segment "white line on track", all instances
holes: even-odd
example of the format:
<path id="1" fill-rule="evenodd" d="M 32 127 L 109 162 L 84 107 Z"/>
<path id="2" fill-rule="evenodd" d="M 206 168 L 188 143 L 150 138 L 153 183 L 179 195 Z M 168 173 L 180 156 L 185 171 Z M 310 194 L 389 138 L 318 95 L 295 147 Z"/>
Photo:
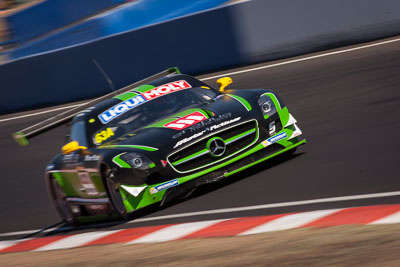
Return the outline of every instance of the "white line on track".
<path id="1" fill-rule="evenodd" d="M 351 48 L 330 52 L 320 54 L 312 56 L 290 60 L 258 67 L 246 69 L 238 71 L 202 78 L 200 80 L 204 81 L 213 79 L 225 76 L 229 76 L 265 69 L 295 63 L 314 59 L 324 57 L 355 51 L 368 48 L 387 44 L 400 41 L 400 37 L 392 40 L 383 41 Z M 87 104 L 86 103 L 78 104 L 74 105 L 57 108 L 30 114 L 13 117 L 4 119 L 0 119 L 0 122 L 4 122 L 6 121 L 18 119 L 49 113 L 56 111 L 75 107 L 80 105 Z"/>
<path id="2" fill-rule="evenodd" d="M 350 48 L 332 52 L 324 53 L 317 55 L 285 61 L 273 64 L 243 70 L 227 73 L 209 77 L 201 79 L 202 81 L 207 80 L 213 79 L 225 76 L 235 75 L 248 72 L 260 70 L 290 64 L 305 61 L 323 57 L 340 54 L 354 51 L 368 48 L 378 46 L 395 42 L 400 41 L 400 37 L 395 39 L 389 40 L 371 44 Z"/>
<path id="3" fill-rule="evenodd" d="M 268 204 L 243 207 L 241 207 L 220 209 L 185 213 L 168 215 L 146 218 L 137 219 L 126 223 L 126 224 L 168 219 L 197 216 L 202 215 L 216 214 L 245 211 L 285 207 L 312 204 L 334 202 L 339 202 L 344 201 L 366 199 L 388 197 L 396 196 L 400 196 L 400 191 L 394 191 L 390 192 L 367 194 L 346 196 L 306 200 L 288 202 Z M 44 231 L 38 230 L 31 230 L 15 232 L 3 233 L 0 234 L 0 237 L 9 236 L 21 235 L 26 234 L 32 234 L 40 231 L 44 233 L 51 232 L 57 229 L 55 228 L 51 228 Z M 56 230 L 58 230 L 62 231 L 63 227 Z M 67 230 L 71 230 L 70 226 Z"/>
<path id="4" fill-rule="evenodd" d="M 49 113 L 56 111 L 65 110 L 63 109 L 68 109 L 80 106 L 86 103 L 81 103 L 83 104 L 78 104 L 62 107 L 49 110 L 42 111 L 24 115 L 8 118 L 4 119 L 0 119 L 0 122 L 3 122 L 11 120 L 19 119 L 34 116 Z"/>
<path id="5" fill-rule="evenodd" d="M 332 202 L 337 202 L 353 200 L 364 199 L 376 198 L 396 196 L 400 196 L 400 191 L 393 191 L 395 192 L 390 192 L 369 194 L 357 195 L 337 197 L 327 198 L 308 200 L 297 201 L 278 203 L 259 205 L 243 207 L 230 208 L 211 210 L 196 212 L 166 215 L 162 216 L 146 218 L 138 219 L 127 223 L 132 223 L 158 220 L 175 218 L 196 216 L 201 215 L 217 214 L 224 213 L 245 211 L 275 208 L 293 206 L 312 204 Z"/>

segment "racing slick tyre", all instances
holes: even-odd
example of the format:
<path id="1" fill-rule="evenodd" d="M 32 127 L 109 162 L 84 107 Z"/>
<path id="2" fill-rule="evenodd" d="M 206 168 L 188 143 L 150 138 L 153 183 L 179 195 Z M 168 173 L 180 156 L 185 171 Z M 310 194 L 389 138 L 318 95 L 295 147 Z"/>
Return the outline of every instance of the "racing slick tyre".
<path id="1" fill-rule="evenodd" d="M 106 186 L 106 190 L 113 209 L 121 218 L 126 219 L 127 219 L 128 215 L 124 205 L 122 197 L 119 191 L 119 183 L 115 180 L 113 172 L 108 168 L 103 172 L 103 178 Z"/>
<path id="2" fill-rule="evenodd" d="M 63 190 L 56 179 L 52 178 L 50 178 L 49 183 L 50 190 L 49 190 L 51 198 L 58 212 L 62 218 L 66 223 L 70 225 L 74 225 L 77 223 L 77 219 L 75 215 L 73 213 L 71 209 L 70 204 L 66 201 L 66 197 L 64 192 Z"/>

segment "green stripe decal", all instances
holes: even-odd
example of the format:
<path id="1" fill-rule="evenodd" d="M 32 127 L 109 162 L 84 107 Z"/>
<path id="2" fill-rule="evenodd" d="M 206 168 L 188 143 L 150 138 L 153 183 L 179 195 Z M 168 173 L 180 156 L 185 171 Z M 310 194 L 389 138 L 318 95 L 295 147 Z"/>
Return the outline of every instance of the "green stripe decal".
<path id="1" fill-rule="evenodd" d="M 120 154 L 114 157 L 112 160 L 114 163 L 122 168 L 131 168 L 131 166 L 119 157 L 122 157 L 120 156 L 126 153 L 121 153 L 123 154 Z"/>
<path id="2" fill-rule="evenodd" d="M 176 113 L 172 115 L 171 116 L 171 117 L 175 117 L 175 120 L 177 116 L 178 118 L 186 116 L 195 112 L 199 112 L 203 114 L 206 118 L 209 118 L 209 115 L 205 112 L 203 110 L 194 108 L 189 108 L 191 109 L 187 109 L 181 112 Z"/>
<path id="3" fill-rule="evenodd" d="M 237 173 L 253 166 L 269 159 L 283 153 L 296 147 L 307 143 L 305 139 L 301 141 L 286 148 L 278 152 L 268 156 L 259 160 L 242 167 L 233 171 L 229 173 L 224 174 L 225 178 L 226 177 L 233 175 Z"/>
<path id="4" fill-rule="evenodd" d="M 265 148 L 261 143 L 256 146 L 248 151 L 230 160 L 200 172 L 190 175 L 184 177 L 178 178 L 180 184 L 201 176 L 228 165 L 232 163 L 248 156 L 260 150 Z M 238 172 L 249 167 L 280 154 L 281 154 L 295 147 L 306 143 L 306 140 L 303 140 L 282 150 L 267 157 L 250 164 L 243 167 L 225 175 L 226 177 Z"/>
<path id="5" fill-rule="evenodd" d="M 129 99 L 138 95 L 138 93 L 134 92 L 126 92 L 124 93 L 123 93 L 114 97 L 116 99 L 120 99 L 118 100 L 124 101 Z"/>
<path id="6" fill-rule="evenodd" d="M 251 105 L 248 102 L 248 101 L 243 98 L 239 96 L 230 94 L 225 94 L 233 98 L 242 104 L 247 110 L 247 111 L 251 111 L 252 109 Z"/>
<path id="7" fill-rule="evenodd" d="M 134 89 L 134 91 L 136 91 L 142 93 L 146 92 L 156 87 L 152 85 L 144 84 L 146 85 L 142 85 Z"/>
<path id="8" fill-rule="evenodd" d="M 278 111 L 282 124 L 282 126 L 284 126 L 288 123 L 289 119 L 289 112 L 287 108 L 288 107 L 284 107 L 284 108 L 279 111 Z"/>
<path id="9" fill-rule="evenodd" d="M 207 151 L 208 153 L 208 149 L 206 148 L 204 149 L 199 151 L 186 157 L 172 163 L 173 166 L 179 165 L 181 163 L 191 159 L 191 158 L 195 158 L 199 156 L 199 155 L 206 154 Z M 241 133 L 226 140 L 224 140 L 226 144 L 234 140 L 239 139 L 243 136 L 256 132 L 256 129 L 252 129 L 245 132 Z M 227 157 L 221 158 L 223 159 L 230 156 L 230 155 L 225 156 Z"/>
<path id="10" fill-rule="evenodd" d="M 62 173 L 56 172 L 55 172 L 51 174 L 53 175 L 53 176 L 57 181 L 62 188 L 64 188 L 64 183 L 63 178 L 61 174 Z"/>
<path id="11" fill-rule="evenodd" d="M 205 153 L 209 150 L 205 148 L 205 149 L 199 151 L 186 157 L 172 163 L 172 165 L 175 165 L 173 166 L 180 164 L 180 163 L 192 158 L 196 157 L 197 156 Z"/>
<path id="12" fill-rule="evenodd" d="M 256 129 L 252 129 L 247 131 L 232 137 L 226 140 L 225 139 L 225 143 L 228 143 L 234 140 L 239 139 L 240 139 L 240 137 L 247 135 L 251 133 L 256 132 Z"/>
<path id="13" fill-rule="evenodd" d="M 98 148 L 132 148 L 144 150 L 149 151 L 156 151 L 159 149 L 157 148 L 147 146 L 135 145 L 104 145 L 106 146 L 101 146 Z"/>
<path id="14" fill-rule="evenodd" d="M 272 93 L 266 93 L 262 95 L 266 95 L 270 97 L 274 104 L 278 112 L 279 111 L 281 110 L 281 108 L 280 104 L 276 96 Z"/>
<path id="15" fill-rule="evenodd" d="M 133 89 L 130 91 L 123 93 L 112 98 L 118 99 L 122 101 L 125 101 L 140 94 L 148 91 L 156 87 L 152 85 L 149 85 L 145 84 Z"/>

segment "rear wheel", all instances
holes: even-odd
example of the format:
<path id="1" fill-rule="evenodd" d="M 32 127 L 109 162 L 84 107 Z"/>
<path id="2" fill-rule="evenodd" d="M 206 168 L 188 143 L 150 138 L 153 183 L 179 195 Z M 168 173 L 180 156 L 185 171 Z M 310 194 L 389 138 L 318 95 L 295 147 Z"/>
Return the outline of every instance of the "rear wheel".
<path id="1" fill-rule="evenodd" d="M 71 209 L 70 204 L 66 201 L 66 197 L 64 192 L 63 190 L 56 179 L 52 178 L 51 177 L 49 183 L 50 189 L 50 194 L 53 202 L 58 212 L 62 218 L 66 223 L 71 225 L 76 224 L 76 217 L 73 213 Z"/>
<path id="2" fill-rule="evenodd" d="M 105 182 L 109 199 L 115 212 L 121 217 L 125 219 L 127 218 L 127 212 L 121 195 L 119 189 L 119 184 L 116 180 L 111 170 L 107 168 L 104 172 L 104 175 L 103 175 Z"/>

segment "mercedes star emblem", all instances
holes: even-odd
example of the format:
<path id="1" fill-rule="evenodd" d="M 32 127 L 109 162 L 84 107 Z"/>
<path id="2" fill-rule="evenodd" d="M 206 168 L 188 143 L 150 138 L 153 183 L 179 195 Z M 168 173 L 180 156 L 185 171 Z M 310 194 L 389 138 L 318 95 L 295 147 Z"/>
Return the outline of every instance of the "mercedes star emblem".
<path id="1" fill-rule="evenodd" d="M 210 154 L 215 157 L 219 157 L 223 155 L 224 154 L 226 149 L 226 145 L 223 139 L 221 138 L 216 137 L 211 139 L 210 139 L 207 144 L 207 148 L 208 148 Z"/>

